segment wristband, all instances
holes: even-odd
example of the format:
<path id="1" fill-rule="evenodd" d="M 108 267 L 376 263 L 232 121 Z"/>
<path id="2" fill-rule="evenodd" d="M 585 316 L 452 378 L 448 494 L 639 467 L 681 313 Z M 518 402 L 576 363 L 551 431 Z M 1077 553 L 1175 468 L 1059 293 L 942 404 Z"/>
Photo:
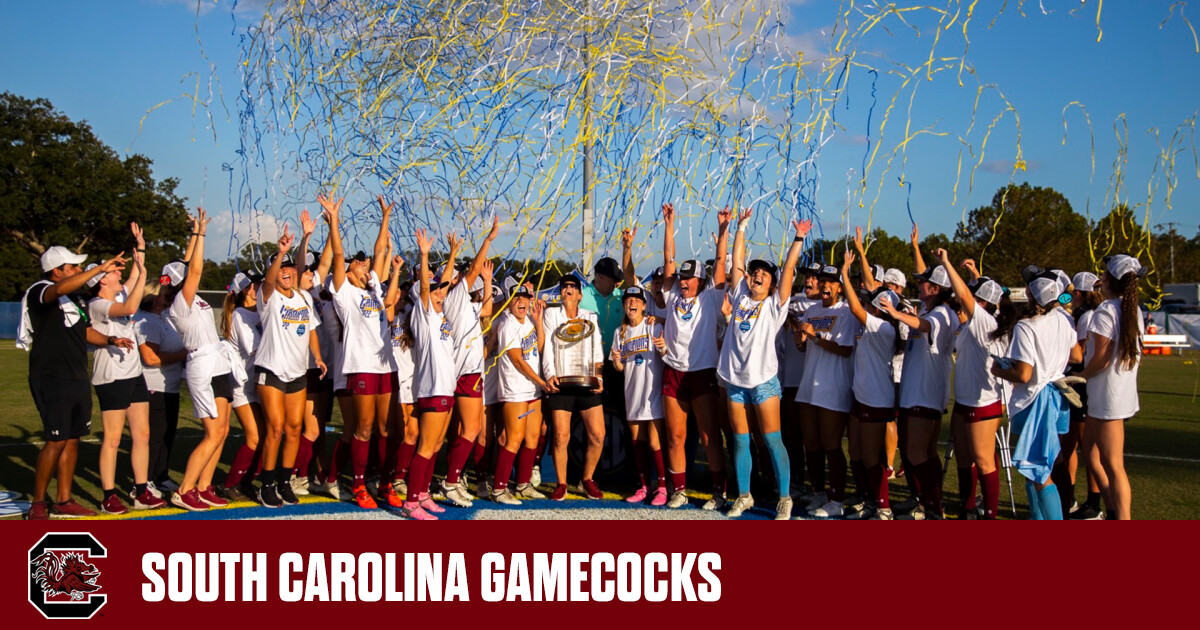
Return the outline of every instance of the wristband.
<path id="1" fill-rule="evenodd" d="M 793 242 L 796 243 L 801 243 L 805 240 L 805 236 L 796 236 Z"/>
<path id="2" fill-rule="evenodd" d="M 134 251 L 138 252 L 145 253 L 147 249 L 143 248 L 138 248 Z"/>
<path id="3" fill-rule="evenodd" d="M 192 232 L 191 235 L 193 236 L 197 236 L 202 235 L 201 233 L 197 232 Z"/>
<path id="4" fill-rule="evenodd" d="M 113 343 L 114 337 L 109 335 L 106 339 L 106 345 L 109 346 L 114 346 L 114 341 Z"/>

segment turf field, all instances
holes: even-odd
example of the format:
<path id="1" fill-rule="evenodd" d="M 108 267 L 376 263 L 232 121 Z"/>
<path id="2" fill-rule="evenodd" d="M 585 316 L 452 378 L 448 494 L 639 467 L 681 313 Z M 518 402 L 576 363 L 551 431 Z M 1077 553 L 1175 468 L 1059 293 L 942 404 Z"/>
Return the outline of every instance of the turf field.
<path id="1" fill-rule="evenodd" d="M 1200 519 L 1200 356 L 1190 350 L 1186 356 L 1148 356 L 1141 369 L 1141 413 L 1129 423 L 1127 433 L 1127 466 L 1133 488 L 1133 515 L 1140 519 Z M 33 484 L 33 465 L 41 440 L 41 424 L 27 389 L 27 355 L 5 340 L 0 348 L 0 490 L 27 496 Z M 478 520 L 540 518 L 574 519 L 585 518 L 628 519 L 675 518 L 708 518 L 714 516 L 695 508 L 672 512 L 657 508 L 628 506 L 618 501 L 619 494 L 610 494 L 611 501 L 600 502 L 577 500 L 560 503 L 536 500 L 514 509 L 479 500 L 469 511 L 450 508 L 444 517 Z M 399 518 L 398 514 L 383 510 L 368 514 L 345 502 L 338 502 L 323 496 L 309 496 L 297 507 L 274 511 L 245 503 L 195 516 L 173 509 L 134 514 L 139 517 L 181 518 Z M 97 405 L 93 422 L 94 434 L 81 444 L 75 494 L 80 502 L 94 509 L 102 495 L 97 467 L 101 427 Z M 191 447 L 200 437 L 200 427 L 192 418 L 187 393 L 182 398 L 181 420 L 171 465 L 176 480 Z M 952 466 L 945 483 L 947 515 L 956 514 L 958 506 L 956 474 Z M 117 477 L 121 486 L 132 482 L 126 439 L 118 464 Z M 762 493 L 758 508 L 747 515 L 757 518 L 773 517 L 774 498 Z M 1019 518 L 1027 518 L 1022 479 L 1013 473 Z M 235 420 L 222 462 L 230 462 L 241 438 Z M 903 480 L 893 480 L 891 488 L 893 500 L 900 501 L 908 495 Z M 1011 518 L 1007 486 L 1002 477 L 1002 517 Z M 1076 488 L 1078 500 L 1082 502 L 1086 491 L 1081 470 Z M 334 410 L 333 429 L 340 427 L 340 414 Z M 707 496 L 696 493 L 693 503 L 697 505 Z M 224 476 L 224 465 L 216 477 L 218 483 Z M 604 488 L 623 493 L 627 488 Z"/>

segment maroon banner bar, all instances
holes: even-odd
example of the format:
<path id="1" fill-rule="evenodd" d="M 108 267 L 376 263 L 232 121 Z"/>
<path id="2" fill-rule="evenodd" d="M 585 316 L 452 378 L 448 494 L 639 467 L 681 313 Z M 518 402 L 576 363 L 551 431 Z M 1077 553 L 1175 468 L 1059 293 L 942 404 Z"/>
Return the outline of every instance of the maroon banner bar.
<path id="1" fill-rule="evenodd" d="M 309 629 L 317 624 L 485 624 L 489 627 L 555 623 L 577 628 L 666 622 L 676 627 L 707 627 L 714 623 L 808 625 L 816 615 L 822 625 L 900 624 L 993 626 L 1071 624 L 1086 614 L 1103 625 L 1187 620 L 1197 554 L 1191 526 L 1181 523 L 1096 524 L 1082 528 L 1039 523 L 849 523 L 837 525 L 701 522 L 570 522 L 410 523 L 349 521 L 223 522 L 65 522 L 8 524 L 0 560 L 0 583 L 7 628 L 59 623 L 51 617 L 92 614 L 85 627 L 147 626 L 212 627 L 265 623 Z"/>

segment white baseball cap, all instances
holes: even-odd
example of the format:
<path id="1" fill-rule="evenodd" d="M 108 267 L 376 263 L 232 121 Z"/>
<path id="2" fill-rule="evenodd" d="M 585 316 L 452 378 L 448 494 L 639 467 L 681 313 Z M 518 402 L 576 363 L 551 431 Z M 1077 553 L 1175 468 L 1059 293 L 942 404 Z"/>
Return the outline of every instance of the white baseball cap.
<path id="1" fill-rule="evenodd" d="M 1029 291 L 1029 297 L 1033 299 L 1038 305 L 1044 307 L 1057 301 L 1062 292 L 1058 279 L 1051 274 L 1042 274 L 1032 280 L 1028 285 Z"/>
<path id="2" fill-rule="evenodd" d="M 1085 293 L 1094 291 L 1099 278 L 1095 274 L 1085 271 L 1076 274 L 1072 279 L 1072 283 L 1076 290 Z"/>
<path id="3" fill-rule="evenodd" d="M 61 246 L 52 246 L 44 252 L 40 258 L 40 261 L 43 272 L 48 272 L 65 264 L 73 264 L 77 265 L 81 264 L 86 260 L 87 256 L 82 254 L 77 254 L 66 248 Z"/>
<path id="4" fill-rule="evenodd" d="M 99 282 L 101 277 L 106 274 L 97 274 L 89 279 L 86 284 L 88 288 L 92 288 L 96 286 Z M 93 263 L 87 266 L 84 270 L 86 272 L 90 271 L 100 265 Z"/>
<path id="5" fill-rule="evenodd" d="M 990 279 L 984 279 L 984 281 L 978 285 L 974 293 L 975 298 L 993 305 L 998 305 L 1003 295 L 1003 289 L 998 283 Z"/>
<path id="6" fill-rule="evenodd" d="M 949 277 L 944 267 L 940 265 L 936 265 L 927 268 L 925 272 L 920 274 L 916 274 L 913 276 L 919 280 L 926 281 L 943 288 L 951 288 L 951 283 Z"/>
<path id="7" fill-rule="evenodd" d="M 173 261 L 163 267 L 160 279 L 160 285 L 173 287 L 179 285 L 183 281 L 187 274 L 187 265 L 181 261 Z"/>
<path id="8" fill-rule="evenodd" d="M 1072 279 L 1063 271 L 1059 269 L 1051 270 L 1057 278 L 1061 287 L 1060 293 L 1066 293 L 1072 284 Z"/>
<path id="9" fill-rule="evenodd" d="M 876 279 L 884 283 L 893 284 L 898 286 L 902 289 L 906 288 L 906 278 L 903 272 L 895 268 L 891 268 L 883 273 L 881 277 Z"/>
<path id="10" fill-rule="evenodd" d="M 1143 268 L 1137 258 L 1123 254 L 1118 254 L 1108 259 L 1106 263 L 1106 270 L 1115 278 L 1119 280 L 1129 273 L 1135 273 L 1140 276 L 1144 275 Z"/>
<path id="11" fill-rule="evenodd" d="M 244 273 L 240 272 L 234 276 L 234 277 L 228 288 L 229 292 L 236 295 L 247 288 L 253 283 L 250 277 Z"/>

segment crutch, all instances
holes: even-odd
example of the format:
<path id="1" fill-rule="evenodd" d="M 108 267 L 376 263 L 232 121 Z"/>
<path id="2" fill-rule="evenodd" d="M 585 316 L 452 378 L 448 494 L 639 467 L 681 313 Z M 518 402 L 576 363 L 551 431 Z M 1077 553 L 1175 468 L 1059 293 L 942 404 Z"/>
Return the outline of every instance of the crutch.
<path id="1" fill-rule="evenodd" d="M 1012 462 L 1010 443 L 1010 428 L 1007 415 L 1007 405 L 1005 405 L 1006 412 L 1004 420 L 997 432 L 997 442 L 1000 454 L 1000 462 L 1001 466 L 1005 471 L 1010 494 L 1010 503 L 1014 518 L 1018 517 L 1015 505 L 1015 499 L 1011 474 Z"/>
<path id="2" fill-rule="evenodd" d="M 952 459 L 955 454 L 955 445 L 953 431 L 952 431 L 949 437 L 946 448 L 944 462 L 943 470 L 941 478 L 941 482 L 943 486 L 951 464 Z M 965 496 L 962 501 L 966 501 Z"/>

